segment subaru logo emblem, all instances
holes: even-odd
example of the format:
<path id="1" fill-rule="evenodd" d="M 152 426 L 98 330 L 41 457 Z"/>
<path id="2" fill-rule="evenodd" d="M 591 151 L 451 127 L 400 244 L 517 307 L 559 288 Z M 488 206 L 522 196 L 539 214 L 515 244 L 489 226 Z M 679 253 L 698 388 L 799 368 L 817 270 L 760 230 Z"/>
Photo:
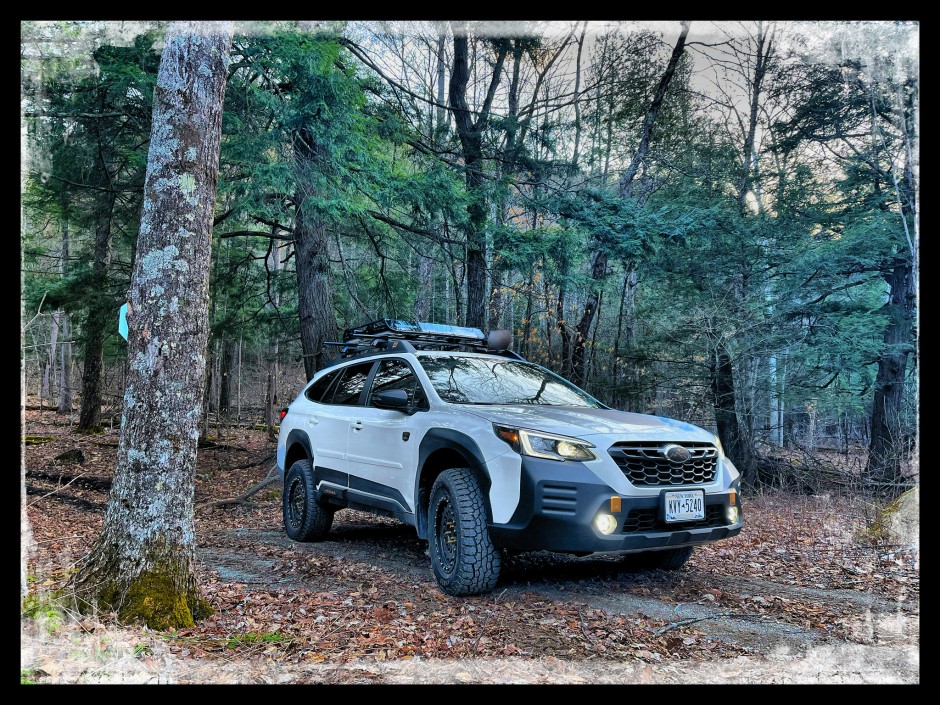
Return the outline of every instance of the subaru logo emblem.
<path id="1" fill-rule="evenodd" d="M 674 463 L 684 463 L 690 460 L 692 456 L 691 452 L 685 447 L 673 444 L 670 444 L 663 447 L 661 451 L 667 460 Z"/>

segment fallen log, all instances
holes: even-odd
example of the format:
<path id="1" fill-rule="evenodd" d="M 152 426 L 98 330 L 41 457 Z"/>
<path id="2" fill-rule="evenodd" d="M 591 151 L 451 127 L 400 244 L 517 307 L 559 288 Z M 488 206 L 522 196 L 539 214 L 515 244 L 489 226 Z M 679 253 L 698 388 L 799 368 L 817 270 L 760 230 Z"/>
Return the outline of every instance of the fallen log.
<path id="1" fill-rule="evenodd" d="M 111 490 L 112 480 L 111 478 L 89 476 L 84 474 L 80 475 L 75 475 L 67 473 L 54 473 L 35 470 L 27 470 L 25 474 L 27 478 L 59 483 L 75 484 L 83 488 L 107 492 Z"/>
<path id="2" fill-rule="evenodd" d="M 38 496 L 40 499 L 50 497 L 71 504 L 84 510 L 98 512 L 105 510 L 106 504 L 94 502 L 62 492 L 58 489 L 49 491 L 27 484 L 26 489 L 27 495 L 31 495 Z"/>
<path id="3" fill-rule="evenodd" d="M 276 472 L 278 466 L 274 465 L 269 471 L 265 478 L 244 493 L 236 497 L 197 504 L 195 509 L 211 508 L 215 508 L 235 504 L 247 504 L 247 499 L 265 487 L 280 481 L 280 479 Z"/>

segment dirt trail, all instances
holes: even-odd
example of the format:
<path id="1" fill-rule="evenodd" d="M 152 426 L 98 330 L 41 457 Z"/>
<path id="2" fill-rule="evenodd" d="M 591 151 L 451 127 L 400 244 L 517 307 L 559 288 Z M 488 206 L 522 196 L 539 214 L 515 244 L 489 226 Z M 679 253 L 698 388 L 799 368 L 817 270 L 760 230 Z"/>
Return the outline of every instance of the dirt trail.
<path id="1" fill-rule="evenodd" d="M 654 682 L 722 682 L 740 673 L 757 682 L 857 682 L 908 683 L 919 682 L 919 615 L 916 605 L 895 601 L 861 590 L 828 590 L 783 584 L 747 575 L 723 576 L 689 567 L 677 573 L 633 571 L 626 562 L 603 556 L 578 558 L 544 553 L 516 555 L 508 560 L 495 593 L 502 601 L 526 593 L 615 615 L 649 618 L 667 623 L 665 629 L 693 624 L 701 633 L 738 646 L 748 655 L 711 672 L 696 663 L 680 669 L 676 662 L 653 664 L 643 673 Z M 268 556 L 276 551 L 334 559 L 392 576 L 394 581 L 422 591 L 436 589 L 424 545 L 407 525 L 354 523 L 338 525 L 326 542 L 295 544 L 282 531 L 243 529 L 220 531 L 205 537 L 199 559 L 223 579 L 244 583 L 247 590 L 293 589 L 326 590 L 344 587 L 344 576 L 331 573 L 279 576 L 275 570 L 279 561 Z M 840 617 L 837 630 L 810 628 L 791 618 L 788 610 L 795 606 Z M 414 680 L 413 666 L 400 664 L 382 669 L 385 681 Z M 763 609 L 759 612 L 726 604 L 733 598 L 748 605 L 782 607 L 777 611 Z M 571 671 L 573 682 L 592 677 L 588 669 Z M 625 682 L 639 677 L 637 669 L 625 668 L 620 671 Z M 546 675 L 536 668 L 522 682 L 537 682 Z M 616 680 L 615 669 L 605 671 L 605 681 Z M 519 675 L 510 669 L 506 683 Z M 697 599 L 676 599 L 677 592 Z"/>

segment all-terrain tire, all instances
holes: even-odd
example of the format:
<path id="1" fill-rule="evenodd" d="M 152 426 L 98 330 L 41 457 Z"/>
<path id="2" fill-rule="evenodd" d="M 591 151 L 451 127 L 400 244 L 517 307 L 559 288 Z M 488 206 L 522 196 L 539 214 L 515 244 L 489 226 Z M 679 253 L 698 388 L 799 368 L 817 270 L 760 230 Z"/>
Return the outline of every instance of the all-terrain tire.
<path id="1" fill-rule="evenodd" d="M 309 460 L 303 459 L 293 463 L 285 475 L 283 494 L 283 516 L 286 533 L 291 539 L 301 542 L 309 542 L 323 539 L 328 533 L 333 521 L 334 510 L 317 501 L 312 467 Z"/>
<path id="2" fill-rule="evenodd" d="M 484 495 L 471 470 L 466 468 L 453 468 L 445 471 L 439 475 L 432 487 L 428 512 L 428 537 L 432 571 L 442 590 L 451 596 L 465 596 L 490 592 L 497 584 L 501 566 L 501 553 L 493 544 L 488 532 Z"/>

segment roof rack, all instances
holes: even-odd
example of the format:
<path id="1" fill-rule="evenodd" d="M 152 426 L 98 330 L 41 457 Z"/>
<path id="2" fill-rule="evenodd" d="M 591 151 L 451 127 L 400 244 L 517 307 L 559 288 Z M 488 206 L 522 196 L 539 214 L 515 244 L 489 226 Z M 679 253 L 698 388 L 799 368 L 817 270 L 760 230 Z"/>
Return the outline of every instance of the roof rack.
<path id="1" fill-rule="evenodd" d="M 328 364 L 335 364 L 348 358 L 391 352 L 415 352 L 423 350 L 449 350 L 495 354 L 521 360 L 521 356 L 508 349 L 511 342 L 511 334 L 505 330 L 495 330 L 486 335 L 478 328 L 445 325 L 425 322 L 416 322 L 385 318 L 359 326 L 345 329 L 342 341 L 326 341 L 323 345 L 339 347 L 339 355 Z"/>

